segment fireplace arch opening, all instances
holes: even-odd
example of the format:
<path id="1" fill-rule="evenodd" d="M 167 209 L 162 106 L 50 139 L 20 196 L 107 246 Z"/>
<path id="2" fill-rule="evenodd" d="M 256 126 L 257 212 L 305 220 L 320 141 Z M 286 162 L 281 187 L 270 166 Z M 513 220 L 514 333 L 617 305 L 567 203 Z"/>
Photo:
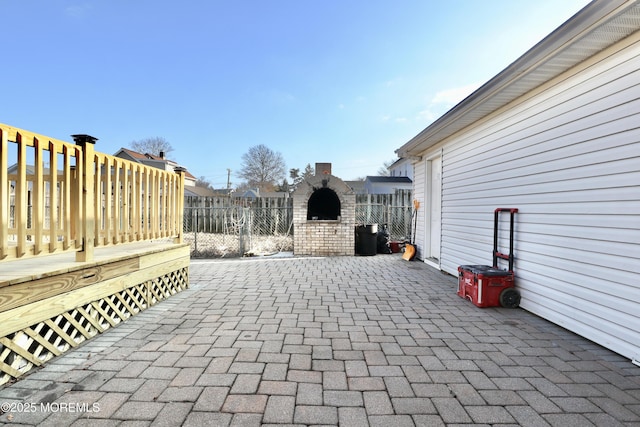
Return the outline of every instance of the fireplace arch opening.
<path id="1" fill-rule="evenodd" d="M 341 213 L 341 205 L 340 200 L 335 191 L 327 187 L 323 187 L 315 190 L 311 195 L 308 201 L 307 212 L 307 220 L 338 220 Z"/>

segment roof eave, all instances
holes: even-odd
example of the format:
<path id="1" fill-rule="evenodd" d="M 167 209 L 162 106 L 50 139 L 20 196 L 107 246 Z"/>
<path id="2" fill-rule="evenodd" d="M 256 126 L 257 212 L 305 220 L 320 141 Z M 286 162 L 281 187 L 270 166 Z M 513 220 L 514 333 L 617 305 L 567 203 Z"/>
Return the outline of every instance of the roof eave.
<path id="1" fill-rule="evenodd" d="M 487 101 L 535 70 L 550 58 L 571 46 L 583 40 L 585 36 L 620 12 L 630 8 L 636 2 L 628 0 L 616 0 L 614 1 L 593 1 L 586 6 L 537 44 L 502 71 L 439 118 L 413 138 L 395 151 L 399 157 L 419 156 L 421 153 L 457 132 L 470 124 L 456 126 L 460 119 Z M 505 100 L 501 105 L 484 112 L 481 117 L 476 118 L 474 122 L 489 115 L 521 95 L 517 95 Z M 555 75 L 546 79 L 547 81 L 583 61 L 585 59 L 578 59 L 563 70 L 557 71 Z M 533 90 L 538 84 L 528 90 Z"/>

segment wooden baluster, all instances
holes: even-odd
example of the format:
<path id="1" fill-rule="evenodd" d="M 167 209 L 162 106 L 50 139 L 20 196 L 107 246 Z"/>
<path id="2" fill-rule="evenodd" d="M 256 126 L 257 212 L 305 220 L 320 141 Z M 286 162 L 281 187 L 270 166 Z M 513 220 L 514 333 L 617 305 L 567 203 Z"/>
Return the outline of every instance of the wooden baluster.
<path id="1" fill-rule="evenodd" d="M 10 195 L 8 175 L 8 147 L 9 143 L 8 138 L 8 132 L 5 130 L 0 128 L 0 234 L 1 238 L 0 245 L 0 260 L 6 258 L 8 255 L 8 238 L 9 212 L 9 205 Z"/>
<path id="2" fill-rule="evenodd" d="M 34 232 L 34 255 L 38 255 L 42 251 L 43 229 L 45 220 L 44 213 L 44 162 L 42 146 L 39 140 L 35 136 L 33 141 L 35 150 L 34 161 L 34 173 L 32 207 L 32 228 Z"/>
<path id="3" fill-rule="evenodd" d="M 58 155 L 55 144 L 49 140 L 49 252 L 53 252 L 56 250 L 58 241 Z"/>
<path id="4" fill-rule="evenodd" d="M 18 145 L 18 157 L 17 174 L 15 194 L 15 222 L 17 230 L 17 240 L 16 257 L 22 257 L 26 252 L 26 240 L 27 218 L 28 211 L 27 204 L 27 194 L 26 165 L 27 161 L 26 156 L 26 145 L 22 140 L 22 135 L 18 132 L 16 136 L 16 141 Z"/>

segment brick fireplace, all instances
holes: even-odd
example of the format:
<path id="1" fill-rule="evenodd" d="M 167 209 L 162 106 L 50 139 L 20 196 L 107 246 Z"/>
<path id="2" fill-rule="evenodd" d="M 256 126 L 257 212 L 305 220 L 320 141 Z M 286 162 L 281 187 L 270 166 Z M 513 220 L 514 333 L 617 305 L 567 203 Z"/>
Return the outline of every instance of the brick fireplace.
<path id="1" fill-rule="evenodd" d="M 321 256 L 354 255 L 355 251 L 355 194 L 349 186 L 339 178 L 331 174 L 331 163 L 316 163 L 315 175 L 300 183 L 293 193 L 294 249 L 294 255 L 317 255 Z"/>

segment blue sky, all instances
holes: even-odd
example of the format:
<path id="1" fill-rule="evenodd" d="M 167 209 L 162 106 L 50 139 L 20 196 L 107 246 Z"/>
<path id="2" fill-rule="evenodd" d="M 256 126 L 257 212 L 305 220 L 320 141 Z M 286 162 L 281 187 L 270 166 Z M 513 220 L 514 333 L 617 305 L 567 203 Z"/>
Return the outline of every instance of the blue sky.
<path id="1" fill-rule="evenodd" d="M 87 133 L 99 138 L 95 149 L 112 154 L 132 141 L 156 136 L 166 138 L 174 148 L 170 156 L 197 177 L 204 176 L 217 188 L 226 186 L 227 168 L 232 170 L 231 182 L 237 185 L 242 153 L 260 143 L 282 154 L 288 167 L 304 169 L 307 163 L 332 162 L 334 175 L 346 180 L 376 174 L 383 163 L 396 157 L 393 152 L 480 85 L 486 82 L 587 4 L 586 0 L 321 0 L 77 0 L 0 0 L 2 51 L 0 122 L 70 142 L 70 134 Z"/>

